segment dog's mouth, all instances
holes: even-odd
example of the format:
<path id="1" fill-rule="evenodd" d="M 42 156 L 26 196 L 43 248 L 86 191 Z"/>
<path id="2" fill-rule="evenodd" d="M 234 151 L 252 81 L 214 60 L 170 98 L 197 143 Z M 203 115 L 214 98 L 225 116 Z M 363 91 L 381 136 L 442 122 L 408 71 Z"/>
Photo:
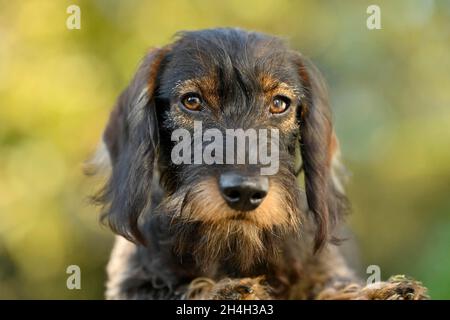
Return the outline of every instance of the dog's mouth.
<path id="1" fill-rule="evenodd" d="M 247 224 L 252 224 L 260 227 L 260 223 L 258 221 L 256 212 L 255 214 L 252 212 L 256 210 L 251 211 L 241 212 L 235 213 L 231 213 L 230 215 L 223 218 L 223 221 L 226 222 L 226 221 L 234 223 L 235 222 Z M 276 225 L 276 223 L 273 224 Z"/>
<path id="2" fill-rule="evenodd" d="M 231 220 L 239 220 L 237 221 L 244 220 L 248 220 L 250 222 L 252 221 L 247 217 L 246 213 L 242 212 L 243 213 L 239 213 L 230 217 Z"/>

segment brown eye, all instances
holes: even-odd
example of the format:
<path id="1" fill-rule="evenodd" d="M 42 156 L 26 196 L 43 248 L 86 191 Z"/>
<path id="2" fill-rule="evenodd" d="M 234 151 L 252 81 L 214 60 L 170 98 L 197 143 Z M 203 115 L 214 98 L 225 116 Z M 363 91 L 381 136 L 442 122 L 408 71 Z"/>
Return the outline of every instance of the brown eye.
<path id="1" fill-rule="evenodd" d="M 279 96 L 279 95 L 274 97 L 272 103 L 270 107 L 270 112 L 273 114 L 280 114 L 286 111 L 289 107 L 291 103 L 291 100 L 288 98 L 284 96 Z"/>
<path id="2" fill-rule="evenodd" d="M 181 102 L 185 108 L 191 111 L 198 111 L 200 110 L 202 106 L 202 101 L 198 94 L 192 93 L 188 93 L 182 97 Z"/>

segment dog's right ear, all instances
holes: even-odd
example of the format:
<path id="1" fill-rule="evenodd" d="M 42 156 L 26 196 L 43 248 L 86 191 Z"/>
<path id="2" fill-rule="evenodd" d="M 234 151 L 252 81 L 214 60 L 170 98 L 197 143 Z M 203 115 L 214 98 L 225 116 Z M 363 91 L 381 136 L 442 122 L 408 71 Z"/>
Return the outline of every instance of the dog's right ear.
<path id="1" fill-rule="evenodd" d="M 102 221 L 109 225 L 113 231 L 131 241 L 145 244 L 145 240 L 139 229 L 139 217 L 149 204 L 151 186 L 153 175 L 153 169 L 158 150 L 158 128 L 154 97 L 162 62 L 168 49 L 153 49 L 144 59 L 130 84 L 120 95 L 112 112 L 103 135 L 103 140 L 108 153 L 112 168 L 111 175 L 104 189 L 96 199 L 104 205 L 104 211 L 102 215 Z"/>

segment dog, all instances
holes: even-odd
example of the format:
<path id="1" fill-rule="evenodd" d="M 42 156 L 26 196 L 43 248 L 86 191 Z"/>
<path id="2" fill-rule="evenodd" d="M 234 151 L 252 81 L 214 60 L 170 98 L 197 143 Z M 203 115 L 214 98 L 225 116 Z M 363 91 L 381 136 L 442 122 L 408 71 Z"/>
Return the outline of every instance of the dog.
<path id="1" fill-rule="evenodd" d="M 141 63 L 132 81 L 119 97 L 106 126 L 100 150 L 109 175 L 106 185 L 94 198 L 102 207 L 102 220 L 118 235 L 108 266 L 106 299 L 424 299 L 427 291 L 420 283 L 401 277 L 366 286 L 347 265 L 338 245 L 337 228 L 342 225 L 349 204 L 345 195 L 339 145 L 333 126 L 325 82 L 316 67 L 301 54 L 289 48 L 283 39 L 260 33 L 228 28 L 180 32 L 172 44 L 150 50 Z M 196 123 L 220 136 L 230 129 L 240 130 L 235 139 L 250 130 L 270 130 L 275 138 L 270 150 L 278 155 L 275 174 L 262 175 L 263 163 L 229 163 L 196 161 L 189 150 L 205 151 L 206 147 L 205 137 L 196 141 L 194 131 Z M 173 138 L 176 130 L 190 134 L 185 137 L 184 162 L 174 161 L 174 149 L 181 138 Z M 234 149 L 238 153 L 249 156 L 252 142 Z M 230 150 L 219 151 L 222 140 L 211 154 L 213 158 Z M 270 145 L 267 140 L 259 142 L 261 148 Z"/>

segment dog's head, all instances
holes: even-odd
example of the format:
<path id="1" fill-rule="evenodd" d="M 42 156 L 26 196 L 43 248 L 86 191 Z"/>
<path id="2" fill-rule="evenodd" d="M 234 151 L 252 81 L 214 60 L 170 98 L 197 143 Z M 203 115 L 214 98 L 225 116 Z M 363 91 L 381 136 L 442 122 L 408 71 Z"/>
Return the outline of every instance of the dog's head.
<path id="1" fill-rule="evenodd" d="M 273 239 L 279 239 L 284 233 L 296 233 L 307 215 L 301 215 L 301 192 L 296 179 L 296 150 L 300 147 L 307 202 L 315 222 L 315 248 L 319 250 L 329 238 L 332 226 L 339 216 L 341 195 L 340 185 L 333 173 L 338 151 L 337 141 L 333 131 L 325 87 L 318 71 L 299 54 L 287 48 L 281 39 L 257 33 L 251 33 L 235 29 L 216 29 L 181 33 L 175 42 L 161 49 L 154 49 L 146 56 L 133 80 L 119 98 L 104 133 L 104 139 L 112 165 L 111 177 L 103 195 L 103 201 L 107 204 L 105 218 L 113 230 L 130 240 L 145 243 L 147 237 L 140 227 L 139 218 L 145 215 L 161 215 L 169 217 L 169 228 L 173 228 L 180 251 L 189 248 L 198 259 L 218 259 L 235 255 L 243 267 L 247 267 L 265 253 L 278 251 Z M 156 209 L 150 210 L 152 181 L 157 177 L 164 193 L 163 200 Z"/>

